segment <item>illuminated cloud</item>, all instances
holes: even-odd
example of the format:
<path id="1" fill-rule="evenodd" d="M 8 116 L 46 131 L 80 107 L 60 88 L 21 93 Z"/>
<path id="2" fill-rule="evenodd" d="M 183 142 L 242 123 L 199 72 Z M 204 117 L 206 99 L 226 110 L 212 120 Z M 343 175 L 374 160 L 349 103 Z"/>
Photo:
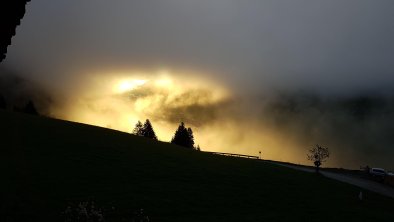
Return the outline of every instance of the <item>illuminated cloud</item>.
<path id="1" fill-rule="evenodd" d="M 394 55 L 393 1 L 348 0 L 282 1 L 177 0 L 155 1 L 138 1 L 120 0 L 115 2 L 104 0 L 80 1 L 41 0 L 29 4 L 23 23 L 19 26 L 6 60 L 0 65 L 17 72 L 25 79 L 41 86 L 51 99 L 39 107 L 52 116 L 130 132 L 136 120 L 151 119 L 160 139 L 169 141 L 180 120 L 193 126 L 197 142 L 205 149 L 256 155 L 260 149 L 266 158 L 305 163 L 305 150 L 316 143 L 323 143 L 333 150 L 329 165 L 357 167 L 361 164 L 379 164 L 391 166 L 388 159 L 392 155 L 391 122 L 394 70 L 392 59 Z M 377 96 L 370 105 L 352 101 L 364 96 Z M 353 113 L 357 113 L 364 118 L 354 118 Z M 384 106 L 374 101 L 384 100 Z"/>

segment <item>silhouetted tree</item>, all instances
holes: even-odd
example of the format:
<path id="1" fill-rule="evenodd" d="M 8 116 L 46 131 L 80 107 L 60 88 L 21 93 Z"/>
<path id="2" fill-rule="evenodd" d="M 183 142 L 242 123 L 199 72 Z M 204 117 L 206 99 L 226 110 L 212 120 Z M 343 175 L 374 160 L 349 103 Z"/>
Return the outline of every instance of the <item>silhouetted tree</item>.
<path id="1" fill-rule="evenodd" d="M 147 119 L 144 124 L 142 130 L 142 136 L 156 140 L 157 140 L 157 136 L 156 136 L 152 126 L 149 120 L 150 119 Z"/>
<path id="2" fill-rule="evenodd" d="M 35 115 L 39 115 L 39 114 L 34 104 L 30 99 L 29 101 L 25 107 L 24 110 L 24 112 L 30 114 Z"/>
<path id="3" fill-rule="evenodd" d="M 39 115 L 39 114 L 34 104 L 30 99 L 29 101 L 26 105 L 25 107 L 21 108 L 20 108 L 16 106 L 13 107 L 13 110 L 16 112 L 21 112 L 33 115 Z"/>
<path id="4" fill-rule="evenodd" d="M 194 148 L 194 138 L 193 133 L 191 128 L 186 128 L 184 123 L 182 121 L 175 133 L 174 137 L 172 138 L 171 143 L 189 148 Z"/>
<path id="5" fill-rule="evenodd" d="M 198 144 L 196 148 L 197 151 L 201 151 L 200 146 Z"/>
<path id="6" fill-rule="evenodd" d="M 6 102 L 3 96 L 1 94 L 0 96 L 0 109 L 6 109 Z"/>
<path id="7" fill-rule="evenodd" d="M 139 121 L 138 121 L 133 130 L 132 134 L 139 136 L 143 136 L 143 126 L 141 122 Z"/>
<path id="8" fill-rule="evenodd" d="M 321 147 L 321 146 L 317 144 L 316 146 L 310 149 L 308 154 L 307 155 L 308 160 L 309 160 L 313 161 L 315 166 L 316 166 L 316 173 L 319 173 L 319 169 L 323 161 L 324 163 L 329 157 L 329 152 L 328 148 L 324 147 Z"/>
<path id="9" fill-rule="evenodd" d="M 194 143 L 195 145 L 194 138 L 194 137 L 192 129 L 189 127 L 187 130 L 189 138 L 189 141 L 190 147 L 194 148 Z"/>

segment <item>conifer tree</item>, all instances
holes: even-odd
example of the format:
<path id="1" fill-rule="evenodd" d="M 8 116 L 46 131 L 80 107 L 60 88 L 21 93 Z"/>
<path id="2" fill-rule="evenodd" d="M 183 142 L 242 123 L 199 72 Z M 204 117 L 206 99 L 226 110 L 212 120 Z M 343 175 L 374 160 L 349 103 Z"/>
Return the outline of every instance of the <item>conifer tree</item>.
<path id="1" fill-rule="evenodd" d="M 34 104 L 30 99 L 29 101 L 25 107 L 24 106 L 23 112 L 28 114 L 35 115 L 39 115 L 39 114 Z"/>
<path id="2" fill-rule="evenodd" d="M 139 136 L 143 136 L 143 126 L 141 122 L 139 121 L 138 121 L 133 130 L 132 134 Z"/>
<path id="3" fill-rule="evenodd" d="M 190 127 L 187 129 L 189 140 L 189 145 L 188 147 L 194 148 L 194 137 L 192 129 Z"/>
<path id="4" fill-rule="evenodd" d="M 171 143 L 189 148 L 195 149 L 194 148 L 194 139 L 193 132 L 191 128 L 186 128 L 184 123 L 182 121 L 175 133 L 174 137 L 172 138 Z"/>
<path id="5" fill-rule="evenodd" d="M 158 140 L 156 135 L 150 122 L 149 119 L 147 119 L 144 124 L 142 130 L 142 136 L 156 140 Z"/>

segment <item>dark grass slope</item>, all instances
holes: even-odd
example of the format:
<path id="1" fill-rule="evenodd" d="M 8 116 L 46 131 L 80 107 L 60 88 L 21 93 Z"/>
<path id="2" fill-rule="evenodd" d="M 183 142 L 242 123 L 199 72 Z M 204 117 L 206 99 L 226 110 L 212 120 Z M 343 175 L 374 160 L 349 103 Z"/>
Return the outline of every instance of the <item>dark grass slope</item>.
<path id="1" fill-rule="evenodd" d="M 218 156 L 201 152 L 192 151 L 166 143 L 158 142 L 107 129 L 69 122 L 8 112 L 0 111 L 0 200 L 1 221 L 13 214 L 22 221 L 62 221 L 61 213 L 69 202 L 75 203 L 79 201 L 94 198 L 100 206 L 109 207 L 114 205 L 119 219 L 126 216 L 130 210 L 144 208 L 152 221 L 351 221 L 394 221 L 394 200 L 365 191 L 365 202 L 358 201 L 359 188 L 321 177 L 255 160 Z"/>

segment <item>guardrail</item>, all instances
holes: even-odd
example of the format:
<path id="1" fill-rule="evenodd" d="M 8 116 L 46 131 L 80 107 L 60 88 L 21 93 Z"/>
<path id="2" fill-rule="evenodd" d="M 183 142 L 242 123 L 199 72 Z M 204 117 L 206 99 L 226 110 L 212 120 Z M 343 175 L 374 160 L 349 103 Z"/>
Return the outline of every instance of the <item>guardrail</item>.
<path id="1" fill-rule="evenodd" d="M 204 151 L 204 152 L 213 154 L 218 155 L 228 156 L 237 157 L 252 159 L 261 159 L 257 156 L 247 155 L 240 154 L 228 153 L 216 152 L 212 152 Z"/>

